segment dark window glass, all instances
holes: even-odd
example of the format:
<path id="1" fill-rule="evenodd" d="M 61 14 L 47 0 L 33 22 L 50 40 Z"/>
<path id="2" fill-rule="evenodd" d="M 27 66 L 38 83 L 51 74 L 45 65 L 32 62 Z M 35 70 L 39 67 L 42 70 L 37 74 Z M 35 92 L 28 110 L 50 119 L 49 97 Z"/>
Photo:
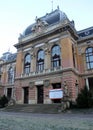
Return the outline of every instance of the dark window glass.
<path id="1" fill-rule="evenodd" d="M 9 83 L 13 83 L 14 81 L 14 71 L 12 67 L 10 67 L 8 73 L 8 81 Z"/>
<path id="2" fill-rule="evenodd" d="M 93 69 L 93 48 L 87 48 L 86 51 L 86 60 L 87 68 L 89 69 Z"/>
<path id="3" fill-rule="evenodd" d="M 30 54 L 26 54 L 24 61 L 24 71 L 26 74 L 30 73 L 31 62 L 31 58 Z"/>
<path id="4" fill-rule="evenodd" d="M 57 45 L 53 46 L 53 47 L 51 51 L 51 55 L 52 59 L 51 57 L 52 61 L 51 59 L 53 69 L 54 67 L 58 67 L 61 66 L 60 53 L 60 47 Z"/>
<path id="5" fill-rule="evenodd" d="M 37 71 L 43 71 L 44 69 L 44 59 L 45 55 L 43 50 L 39 50 L 37 54 Z"/>

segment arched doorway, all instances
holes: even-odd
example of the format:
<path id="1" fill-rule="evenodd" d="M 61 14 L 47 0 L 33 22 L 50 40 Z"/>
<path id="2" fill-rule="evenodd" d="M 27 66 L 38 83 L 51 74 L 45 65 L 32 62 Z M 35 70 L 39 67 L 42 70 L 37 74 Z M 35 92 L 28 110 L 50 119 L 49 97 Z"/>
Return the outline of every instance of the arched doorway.
<path id="1" fill-rule="evenodd" d="M 39 85 L 38 87 L 37 85 L 37 103 L 39 104 L 43 104 L 43 99 L 44 101 L 43 97 L 44 98 L 43 85 Z"/>
<path id="2" fill-rule="evenodd" d="M 23 89 L 24 95 L 24 104 L 28 104 L 29 96 L 29 88 L 28 87 L 24 87 Z"/>

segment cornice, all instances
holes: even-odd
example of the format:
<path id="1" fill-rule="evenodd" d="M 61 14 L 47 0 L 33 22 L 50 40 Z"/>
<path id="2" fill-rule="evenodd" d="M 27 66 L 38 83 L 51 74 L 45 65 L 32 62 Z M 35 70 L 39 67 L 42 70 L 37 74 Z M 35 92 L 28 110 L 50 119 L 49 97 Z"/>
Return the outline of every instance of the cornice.
<path id="1" fill-rule="evenodd" d="M 15 80 L 21 80 L 28 79 L 32 79 L 30 78 L 34 79 L 39 77 L 40 78 L 48 77 L 48 78 L 52 76 L 56 76 L 54 75 L 58 76 L 58 75 L 62 76 L 64 74 L 62 73 L 69 72 L 70 71 L 76 75 L 80 76 L 78 75 L 80 75 L 78 71 L 76 69 L 72 68 L 64 68 L 64 69 L 56 71 L 44 73 L 40 73 L 33 75 L 29 75 L 25 76 L 21 77 L 23 76 L 15 77 Z"/>
<path id="2" fill-rule="evenodd" d="M 39 33 L 33 35 L 33 34 L 20 39 L 19 41 L 20 42 L 14 45 L 17 49 L 23 47 L 23 46 L 31 44 L 31 42 L 35 42 L 42 39 L 46 38 L 50 36 L 55 35 L 68 30 L 71 34 L 72 37 L 74 37 L 74 39 L 78 39 L 78 34 L 77 36 L 75 29 L 69 24 L 71 23 L 64 24 L 60 23 L 56 25 L 50 27 L 45 30 L 41 30 L 43 31 L 39 34 Z"/>
<path id="3" fill-rule="evenodd" d="M 91 36 L 81 37 L 77 40 L 78 45 L 79 44 L 83 44 L 81 43 L 85 42 L 89 40 L 93 40 L 93 35 L 89 35 Z"/>

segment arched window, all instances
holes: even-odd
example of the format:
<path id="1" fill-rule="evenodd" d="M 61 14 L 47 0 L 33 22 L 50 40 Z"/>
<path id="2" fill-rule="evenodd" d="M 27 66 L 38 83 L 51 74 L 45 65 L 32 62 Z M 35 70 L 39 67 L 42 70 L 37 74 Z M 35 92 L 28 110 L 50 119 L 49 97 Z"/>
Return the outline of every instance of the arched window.
<path id="1" fill-rule="evenodd" d="M 29 53 L 28 52 L 25 56 L 24 61 L 24 73 L 28 74 L 29 72 L 30 74 L 31 61 L 31 57 Z"/>
<path id="2" fill-rule="evenodd" d="M 93 69 L 93 47 L 90 47 L 86 49 L 86 60 L 87 68 L 89 69 Z"/>
<path id="3" fill-rule="evenodd" d="M 55 68 L 53 67 L 57 67 L 61 66 L 60 52 L 60 48 L 59 45 L 56 45 L 52 47 L 51 53 L 51 57 L 52 67 Z"/>
<path id="4" fill-rule="evenodd" d="M 37 54 L 37 71 L 43 71 L 44 69 L 44 60 L 45 54 L 43 50 L 39 50 Z"/>
<path id="5" fill-rule="evenodd" d="M 8 81 L 9 83 L 13 83 L 14 81 L 14 70 L 11 66 L 8 71 Z"/>

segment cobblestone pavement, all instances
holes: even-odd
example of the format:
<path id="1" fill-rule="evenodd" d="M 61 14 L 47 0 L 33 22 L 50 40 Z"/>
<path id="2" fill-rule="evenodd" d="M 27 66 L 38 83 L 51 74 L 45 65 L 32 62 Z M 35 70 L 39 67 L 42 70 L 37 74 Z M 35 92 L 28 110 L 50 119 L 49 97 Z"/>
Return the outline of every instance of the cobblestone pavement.
<path id="1" fill-rule="evenodd" d="M 6 115 L 21 117 L 19 116 L 24 117 L 39 117 L 52 118 L 61 118 L 59 119 L 64 118 L 93 118 L 93 113 L 91 112 L 92 113 L 84 112 L 74 112 L 76 111 L 72 112 L 70 111 L 62 113 L 56 114 L 46 114 L 36 113 L 32 113 L 18 112 L 6 112 L 0 111 L 0 115 L 3 116 L 3 115 L 8 116 Z"/>
<path id="2" fill-rule="evenodd" d="M 77 112 L 68 111 L 64 113 L 54 114 L 43 114 L 31 113 L 15 112 L 8 112 L 0 111 L 0 130 L 93 130 L 93 116 L 92 112 L 88 113 L 89 112 L 79 112 L 75 111 Z"/>

